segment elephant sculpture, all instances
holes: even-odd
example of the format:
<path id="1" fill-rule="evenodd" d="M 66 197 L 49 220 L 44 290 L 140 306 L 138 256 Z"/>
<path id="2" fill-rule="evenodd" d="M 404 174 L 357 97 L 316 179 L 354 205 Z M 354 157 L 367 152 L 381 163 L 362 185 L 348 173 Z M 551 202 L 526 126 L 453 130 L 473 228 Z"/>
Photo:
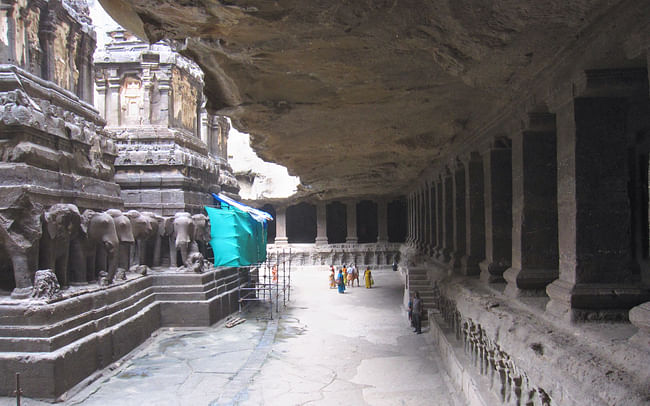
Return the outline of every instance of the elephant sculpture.
<path id="1" fill-rule="evenodd" d="M 37 267 L 39 241 L 42 235 L 42 227 L 41 222 L 42 206 L 32 201 L 26 191 L 18 190 L 4 192 L 0 197 L 0 244 L 4 249 L 4 253 L 10 261 L 0 259 L 0 266 L 10 265 L 13 270 L 13 281 L 9 284 L 14 286 L 11 296 L 15 298 L 27 298 L 32 294 L 33 280 Z"/>
<path id="2" fill-rule="evenodd" d="M 161 220 L 163 217 L 152 212 L 142 212 L 141 214 L 149 219 L 149 223 L 151 226 L 151 231 L 149 236 L 145 242 L 145 253 L 144 264 L 150 266 L 154 266 L 154 257 L 156 245 L 159 239 L 159 229 Z"/>
<path id="3" fill-rule="evenodd" d="M 208 244 L 211 238 L 211 235 L 209 218 L 203 214 L 193 214 L 192 218 L 194 225 L 194 233 L 192 247 L 191 252 L 200 252 L 204 258 L 207 258 L 207 250 Z"/>
<path id="4" fill-rule="evenodd" d="M 147 241 L 153 236 L 153 224 L 156 220 L 151 217 L 143 214 L 135 210 L 130 210 L 124 214 L 129 218 L 135 244 L 131 246 L 130 261 L 131 269 L 135 269 L 142 265 L 146 265 L 146 255 Z M 156 232 L 157 230 L 157 223 L 156 225 Z"/>
<path id="5" fill-rule="evenodd" d="M 118 260 L 119 240 L 114 221 L 112 216 L 107 213 L 100 213 L 89 210 L 85 210 L 82 215 L 81 228 L 82 232 L 85 237 L 84 246 L 87 280 L 90 281 L 95 281 L 99 272 L 106 272 L 108 283 L 112 282 L 117 270 Z"/>
<path id="6" fill-rule="evenodd" d="M 175 267 L 179 265 L 184 265 L 187 262 L 194 234 L 194 223 L 190 213 L 184 212 L 179 212 L 174 216 L 173 223 L 173 229 L 170 240 L 170 266 Z M 180 264 L 178 262 L 178 252 L 181 256 Z"/>
<path id="7" fill-rule="evenodd" d="M 105 212 L 113 218 L 115 225 L 115 227 L 119 241 L 119 246 L 117 255 L 118 257 L 118 268 L 124 271 L 128 271 L 131 265 L 130 256 L 131 249 L 135 243 L 135 239 L 133 234 L 131 220 L 121 211 L 117 209 L 110 209 Z"/>
<path id="8" fill-rule="evenodd" d="M 69 285 L 72 280 L 79 282 L 85 281 L 85 276 L 81 275 L 76 275 L 71 279 L 69 264 L 71 241 L 79 239 L 81 231 L 80 227 L 81 217 L 79 210 L 74 204 L 55 204 L 45 211 L 42 218 L 43 226 L 43 234 L 40 242 L 39 269 L 49 269 L 54 272 L 60 285 L 64 287 Z"/>
<path id="9" fill-rule="evenodd" d="M 153 246 L 153 266 L 156 267 L 165 266 L 170 267 L 172 266 L 171 253 L 169 249 L 172 244 L 169 243 L 173 232 L 173 217 L 164 217 L 156 214 L 155 217 L 158 227 Z"/>

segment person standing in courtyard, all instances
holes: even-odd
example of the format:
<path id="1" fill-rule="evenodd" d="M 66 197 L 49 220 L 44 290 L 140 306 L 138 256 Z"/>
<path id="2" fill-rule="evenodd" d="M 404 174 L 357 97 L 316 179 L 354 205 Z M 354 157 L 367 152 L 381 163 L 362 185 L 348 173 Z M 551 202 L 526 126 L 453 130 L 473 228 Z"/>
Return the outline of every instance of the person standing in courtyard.
<path id="1" fill-rule="evenodd" d="M 373 281 L 371 272 L 369 268 L 370 267 L 367 267 L 364 273 L 364 275 L 365 287 L 369 289 L 370 288 L 372 287 L 374 281 Z"/>
<path id="2" fill-rule="evenodd" d="M 345 292 L 345 286 L 344 275 L 342 270 L 339 270 L 339 273 L 337 278 L 338 290 L 339 293 L 342 294 Z"/>
<path id="3" fill-rule="evenodd" d="M 422 333 L 421 329 L 422 305 L 422 300 L 420 299 L 420 295 L 418 291 L 415 291 L 413 300 L 412 301 L 412 322 L 414 326 L 414 331 L 418 334 Z"/>
<path id="4" fill-rule="evenodd" d="M 347 268 L 347 286 L 351 286 L 353 284 L 354 278 L 354 268 L 352 264 Z"/>
<path id="5" fill-rule="evenodd" d="M 330 270 L 329 281 L 329 285 L 331 289 L 334 288 L 336 288 L 335 275 L 335 270 L 333 266 L 331 266 Z"/>

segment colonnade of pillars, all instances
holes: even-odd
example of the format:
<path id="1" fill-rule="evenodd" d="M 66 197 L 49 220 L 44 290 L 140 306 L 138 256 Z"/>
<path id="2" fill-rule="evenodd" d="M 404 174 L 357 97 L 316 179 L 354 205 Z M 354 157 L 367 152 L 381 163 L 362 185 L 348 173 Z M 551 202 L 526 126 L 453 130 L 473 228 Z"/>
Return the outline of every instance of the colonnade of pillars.
<path id="1" fill-rule="evenodd" d="M 650 137 L 650 105 L 648 95 L 648 74 L 646 68 L 612 71 L 587 71 L 585 86 L 580 97 L 569 96 L 553 107 L 527 113 L 520 129 L 492 136 L 489 142 L 468 153 L 461 154 L 424 181 L 408 197 L 408 222 L 407 242 L 445 267 L 463 275 L 480 277 L 485 283 L 506 283 L 505 293 L 512 296 L 548 294 L 547 312 L 574 320 L 627 309 L 650 299 L 648 275 L 648 151 L 646 138 Z"/>
<path id="2" fill-rule="evenodd" d="M 393 242 L 404 242 L 404 235 L 406 230 L 401 231 L 395 224 L 404 224 L 406 217 L 406 209 L 400 210 L 400 201 L 379 200 L 375 202 L 367 201 L 360 202 L 356 201 L 348 201 L 344 203 L 345 231 L 344 241 L 331 241 L 328 237 L 328 220 L 343 220 L 328 218 L 327 202 L 321 201 L 312 206 L 306 203 L 307 208 L 315 206 L 315 223 L 316 233 L 314 241 L 299 241 L 302 242 L 312 242 L 318 245 L 337 243 L 355 244 L 359 242 L 358 225 L 364 228 L 363 237 L 364 242 L 382 243 Z M 286 207 L 280 206 L 274 208 L 275 214 L 275 244 L 288 244 L 292 238 L 288 234 L 288 216 Z M 376 218 L 368 219 L 366 214 L 363 219 L 358 219 L 357 212 L 361 202 L 376 208 Z M 328 204 L 341 204 L 339 201 Z M 389 231 L 389 224 L 393 225 Z M 388 208 L 391 204 L 393 209 Z"/>

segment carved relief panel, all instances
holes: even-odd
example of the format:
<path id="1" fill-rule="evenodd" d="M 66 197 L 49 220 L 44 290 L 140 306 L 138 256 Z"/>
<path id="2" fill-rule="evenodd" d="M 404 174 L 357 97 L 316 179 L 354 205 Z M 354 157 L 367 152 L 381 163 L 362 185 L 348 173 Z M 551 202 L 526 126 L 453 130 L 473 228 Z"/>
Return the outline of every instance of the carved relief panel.
<path id="1" fill-rule="evenodd" d="M 187 76 L 181 70 L 174 68 L 172 74 L 173 115 L 174 124 L 196 133 L 197 121 L 198 89 L 189 80 Z"/>
<path id="2" fill-rule="evenodd" d="M 143 89 L 141 80 L 128 76 L 123 79 L 120 89 L 120 124 L 126 126 L 143 125 Z"/>
<path id="3" fill-rule="evenodd" d="M 54 82 L 65 89 L 70 89 L 70 81 L 68 60 L 68 37 L 70 30 L 70 26 L 63 22 L 55 26 L 54 35 L 53 48 L 52 50 L 54 54 Z"/>

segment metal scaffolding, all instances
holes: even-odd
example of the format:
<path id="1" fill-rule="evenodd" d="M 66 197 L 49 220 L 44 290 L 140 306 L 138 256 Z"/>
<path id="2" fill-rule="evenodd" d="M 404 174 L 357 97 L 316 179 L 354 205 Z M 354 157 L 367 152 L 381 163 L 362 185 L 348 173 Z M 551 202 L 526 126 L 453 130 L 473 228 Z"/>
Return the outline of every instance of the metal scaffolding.
<path id="1" fill-rule="evenodd" d="M 275 255 L 267 255 L 267 259 L 265 262 L 248 267 L 248 277 L 244 277 L 241 271 L 247 268 L 239 268 L 239 297 L 238 301 L 240 314 L 250 303 L 268 303 L 268 315 L 269 319 L 273 319 L 274 303 L 276 315 L 286 307 L 287 301 L 291 301 L 291 270 L 292 258 L 290 247 L 288 251 L 282 250 L 283 251 L 276 250 Z M 282 310 L 279 302 L 282 301 Z"/>

